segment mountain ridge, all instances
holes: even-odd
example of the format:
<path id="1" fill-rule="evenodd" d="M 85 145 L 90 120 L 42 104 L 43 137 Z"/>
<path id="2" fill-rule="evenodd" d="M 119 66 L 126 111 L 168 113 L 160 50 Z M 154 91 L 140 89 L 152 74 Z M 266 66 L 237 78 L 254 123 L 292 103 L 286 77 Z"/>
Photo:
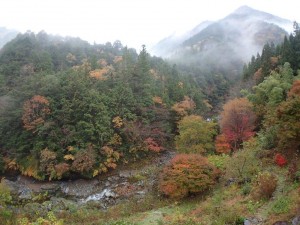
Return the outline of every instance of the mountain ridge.
<path id="1" fill-rule="evenodd" d="M 248 52 L 241 51 L 248 54 L 242 54 L 241 57 L 244 61 L 248 60 L 252 55 L 259 51 L 266 42 L 273 42 L 276 44 L 282 41 L 285 35 L 287 35 L 292 29 L 292 21 L 287 20 L 266 12 L 260 11 L 244 5 L 240 7 L 225 17 L 217 21 L 208 23 L 204 27 L 201 23 L 191 30 L 187 32 L 187 34 L 181 36 L 180 43 L 176 42 L 175 45 L 170 37 L 165 38 L 159 42 L 151 49 L 151 53 L 166 58 L 177 58 L 176 55 L 181 54 L 187 46 L 191 47 L 196 44 L 202 45 L 209 42 L 208 38 L 212 40 L 235 42 L 239 47 L 243 45 Z M 199 26 L 201 27 L 195 35 L 188 36 L 189 33 Z M 261 34 L 259 38 L 264 40 L 258 40 L 258 34 L 263 33 L 264 28 L 268 34 L 263 39 Z M 207 49 L 210 47 L 206 46 L 199 47 L 198 45 L 197 49 Z M 163 43 L 168 47 L 164 49 Z M 249 52 L 250 48 L 254 51 Z M 251 36 L 252 40 L 249 40 Z M 184 37 L 189 37 L 185 39 Z M 219 39 L 223 37 L 224 39 Z"/>

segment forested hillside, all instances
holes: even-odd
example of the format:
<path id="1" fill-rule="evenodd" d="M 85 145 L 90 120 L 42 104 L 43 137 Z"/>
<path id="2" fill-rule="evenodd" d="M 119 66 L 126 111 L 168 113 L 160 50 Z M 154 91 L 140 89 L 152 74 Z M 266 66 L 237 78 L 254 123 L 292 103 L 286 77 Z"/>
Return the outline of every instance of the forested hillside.
<path id="1" fill-rule="evenodd" d="M 202 67 L 182 64 L 177 66 L 149 54 L 143 45 L 138 53 L 119 42 L 92 45 L 78 38 L 53 36 L 42 32 L 37 34 L 30 32 L 20 34 L 0 50 L 0 167 L 2 176 L 14 178 L 0 180 L 0 223 L 5 224 L 103 224 L 107 225 L 160 224 L 172 225 L 183 224 L 227 225 L 252 224 L 300 224 L 300 162 L 299 158 L 300 138 L 300 28 L 295 21 L 293 33 L 284 37 L 283 42 L 265 44 L 262 50 L 244 65 L 244 70 L 232 77 L 210 71 L 204 76 L 199 71 Z M 220 25 L 214 24 L 212 31 Z"/>
<path id="2" fill-rule="evenodd" d="M 138 53 L 133 49 L 127 49 L 118 41 L 101 45 L 92 45 L 79 39 L 58 37 L 49 35 L 43 32 L 36 34 L 30 32 L 19 35 L 2 49 L 0 53 L 1 94 L 0 101 L 0 128 L 1 170 L 18 170 L 23 174 L 40 179 L 59 179 L 77 175 L 91 177 L 114 168 L 121 162 L 129 161 L 150 153 L 156 154 L 169 148 L 176 130 L 175 125 L 179 115 L 187 110 L 196 111 L 203 113 L 209 109 L 205 101 L 205 97 L 194 81 L 180 75 L 176 68 L 169 65 L 160 58 L 150 57 L 145 47 Z M 175 110 L 170 110 L 173 105 Z"/>
<path id="3" fill-rule="evenodd" d="M 171 63 L 176 63 L 179 69 L 185 74 L 192 77 L 201 88 L 207 97 L 214 109 L 214 113 L 221 109 L 220 105 L 230 97 L 230 89 L 239 82 L 243 68 L 243 64 L 249 61 L 252 54 L 261 53 L 261 50 L 266 43 L 273 43 L 273 47 L 284 40 L 285 35 L 289 35 L 286 30 L 292 30 L 292 22 L 268 13 L 256 10 L 246 6 L 242 6 L 221 20 L 213 22 L 204 22 L 200 24 L 192 30 L 187 32 L 180 36 L 172 35 L 164 39 L 152 48 L 151 52 L 164 58 Z"/>

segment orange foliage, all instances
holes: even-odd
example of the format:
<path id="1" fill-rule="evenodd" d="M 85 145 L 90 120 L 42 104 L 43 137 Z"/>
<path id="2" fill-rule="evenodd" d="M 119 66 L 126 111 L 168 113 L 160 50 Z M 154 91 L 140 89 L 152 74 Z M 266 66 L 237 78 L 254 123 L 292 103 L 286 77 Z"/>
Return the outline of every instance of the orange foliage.
<path id="1" fill-rule="evenodd" d="M 109 71 L 109 67 L 105 67 L 102 69 L 98 69 L 91 71 L 90 70 L 89 76 L 96 79 L 101 80 L 105 80 L 108 78 L 105 76 Z"/>
<path id="2" fill-rule="evenodd" d="M 295 80 L 288 94 L 288 97 L 296 96 L 300 96 L 300 80 Z"/>
<path id="3" fill-rule="evenodd" d="M 34 95 L 31 99 L 26 101 L 23 106 L 23 114 L 22 119 L 24 126 L 25 129 L 29 131 L 35 131 L 38 126 L 42 125 L 45 121 L 46 116 L 50 114 L 49 102 L 45 97 L 38 95 Z"/>
<path id="4" fill-rule="evenodd" d="M 179 154 L 172 159 L 168 165 L 164 168 L 159 180 L 159 188 L 162 193 L 172 198 L 182 198 L 187 196 L 190 194 L 195 194 L 203 192 L 207 190 L 213 186 L 216 182 L 221 172 L 214 166 L 208 162 L 207 158 L 197 154 Z"/>
<path id="5" fill-rule="evenodd" d="M 155 104 L 162 105 L 163 103 L 163 102 L 162 98 L 158 96 L 154 96 L 152 99 Z"/>
<path id="6" fill-rule="evenodd" d="M 185 96 L 183 101 L 180 102 L 173 105 L 172 109 L 180 116 L 182 117 L 188 115 L 189 111 L 193 111 L 191 110 L 195 109 L 196 105 L 194 101 L 190 98 L 187 96 Z"/>
<path id="7" fill-rule="evenodd" d="M 226 154 L 230 153 L 231 149 L 230 143 L 227 140 L 224 134 L 221 134 L 217 136 L 215 142 L 215 148 L 217 153 L 224 154 L 222 153 Z"/>
<path id="8" fill-rule="evenodd" d="M 17 171 L 19 169 L 19 165 L 17 164 L 16 159 L 12 159 L 5 157 L 3 158 L 5 165 L 5 170 L 13 170 Z"/>
<path id="9" fill-rule="evenodd" d="M 58 179 L 61 179 L 63 175 L 64 174 L 68 172 L 69 172 L 70 168 L 69 164 L 65 163 L 60 163 L 56 165 L 55 165 L 54 169 L 55 168 L 56 175 Z"/>
<path id="10" fill-rule="evenodd" d="M 107 172 L 109 168 L 115 169 L 117 166 L 117 161 L 118 161 L 120 157 L 120 153 L 116 151 L 114 151 L 111 147 L 107 146 L 105 146 L 101 148 L 101 154 L 105 156 L 106 158 L 106 160 L 102 163 L 100 164 L 99 173 L 106 172 Z"/>

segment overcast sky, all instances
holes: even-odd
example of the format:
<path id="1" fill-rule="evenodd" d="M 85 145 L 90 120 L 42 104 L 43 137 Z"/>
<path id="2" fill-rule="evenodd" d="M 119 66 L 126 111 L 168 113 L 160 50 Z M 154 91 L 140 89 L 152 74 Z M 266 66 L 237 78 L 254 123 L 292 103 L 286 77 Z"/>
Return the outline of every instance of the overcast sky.
<path id="1" fill-rule="evenodd" d="M 300 0 L 187 0 L 1 0 L 0 26 L 9 28 L 13 28 L 23 32 L 30 30 L 36 32 L 43 30 L 49 33 L 79 37 L 92 43 L 105 43 L 108 41 L 112 42 L 118 39 L 125 45 L 139 49 L 142 44 L 149 46 L 168 36 L 176 31 L 179 32 L 190 29 L 205 20 L 217 20 L 221 19 L 242 5 L 247 5 L 252 8 L 267 12 L 293 21 L 295 20 L 300 22 Z"/>

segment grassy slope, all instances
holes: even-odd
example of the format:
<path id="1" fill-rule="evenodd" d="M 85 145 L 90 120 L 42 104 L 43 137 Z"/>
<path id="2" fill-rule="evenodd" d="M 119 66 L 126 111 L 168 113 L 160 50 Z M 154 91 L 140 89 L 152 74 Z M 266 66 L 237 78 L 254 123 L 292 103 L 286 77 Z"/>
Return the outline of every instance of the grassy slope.
<path id="1" fill-rule="evenodd" d="M 109 224 L 139 224 L 143 225 L 152 224 L 207 224 L 211 225 L 232 224 L 243 224 L 244 219 L 248 219 L 258 221 L 258 224 L 272 224 L 277 221 L 290 221 L 297 215 L 299 215 L 300 197 L 300 184 L 292 181 L 287 177 L 288 169 L 279 167 L 273 163 L 272 155 L 268 154 L 263 155 L 258 147 L 254 147 L 250 145 L 246 149 L 236 153 L 234 156 L 225 162 L 223 167 L 224 175 L 219 184 L 213 190 L 201 196 L 195 196 L 179 201 L 168 200 L 160 197 L 149 196 L 148 202 L 140 202 L 138 206 L 131 203 L 121 206 L 117 206 L 112 210 L 117 214 L 118 210 L 125 210 L 118 215 L 121 217 L 115 216 L 116 220 L 105 220 Z M 277 186 L 275 191 L 270 199 L 255 198 L 255 194 L 259 189 L 257 178 L 259 175 L 267 172 L 275 175 L 277 180 Z M 244 156 L 250 159 L 249 165 L 243 165 L 243 170 L 241 177 L 245 176 L 251 179 L 251 182 L 241 183 L 242 178 L 237 178 L 231 185 L 226 185 L 228 179 L 234 175 L 239 166 L 239 160 L 242 161 Z M 100 219 L 94 224 L 104 224 L 104 221 Z M 256 168 L 250 168 L 256 165 Z"/>

